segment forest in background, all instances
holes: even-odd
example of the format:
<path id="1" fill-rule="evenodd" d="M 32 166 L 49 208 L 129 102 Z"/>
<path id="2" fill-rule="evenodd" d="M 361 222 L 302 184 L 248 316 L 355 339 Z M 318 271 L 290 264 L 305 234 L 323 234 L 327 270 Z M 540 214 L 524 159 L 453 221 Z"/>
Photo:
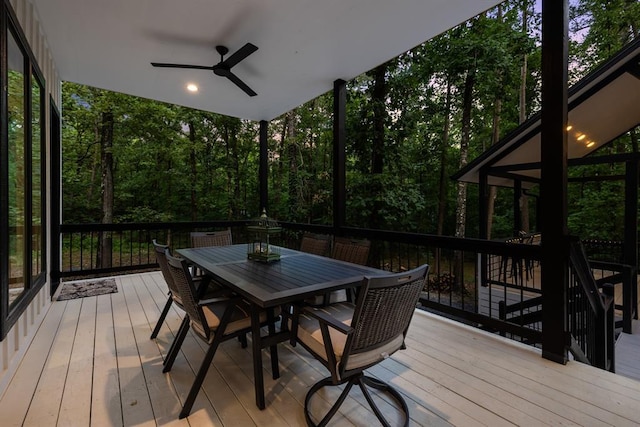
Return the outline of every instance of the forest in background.
<path id="1" fill-rule="evenodd" d="M 473 237 L 478 233 L 477 186 L 453 182 L 449 177 L 537 111 L 540 104 L 540 17 L 533 0 L 510 0 L 347 82 L 347 224 L 358 227 Z M 259 215 L 258 172 L 259 151 L 258 140 L 259 123 L 191 109 L 65 82 L 63 86 L 63 223 L 113 223 L 245 219 Z M 296 108 L 269 122 L 269 215 L 280 220 L 330 225 L 332 218 L 332 95 L 331 91 Z M 570 83 L 577 81 L 640 34 L 640 3 L 636 0 L 576 0 L 571 2 Z M 569 220 L 570 231 L 586 238 L 616 239 L 622 237 L 623 205 L 623 182 L 599 182 L 570 185 Z M 513 233 L 512 190 L 491 189 L 491 237 L 510 237 Z M 609 153 L 637 151 L 637 135 L 635 129 L 599 151 Z M 600 165 L 571 170 L 570 174 L 591 174 L 604 167 L 609 174 L 620 165 Z M 531 199 L 523 224 L 526 232 L 534 230 L 535 205 Z"/>

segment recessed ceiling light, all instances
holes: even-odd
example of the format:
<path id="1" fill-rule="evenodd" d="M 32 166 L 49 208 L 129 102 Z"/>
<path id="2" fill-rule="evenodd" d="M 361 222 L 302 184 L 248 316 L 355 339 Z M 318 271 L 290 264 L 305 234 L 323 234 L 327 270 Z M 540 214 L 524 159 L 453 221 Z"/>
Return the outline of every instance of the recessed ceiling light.
<path id="1" fill-rule="evenodd" d="M 567 131 L 570 131 L 573 127 L 572 125 L 568 125 L 566 128 Z"/>
<path id="2" fill-rule="evenodd" d="M 587 135 L 583 134 L 577 137 L 578 142 L 579 141 L 581 141 L 587 137 L 585 136 Z"/>
<path id="3" fill-rule="evenodd" d="M 590 141 L 586 146 L 589 148 L 595 145 L 595 142 L 594 141 Z"/>
<path id="4" fill-rule="evenodd" d="M 186 86 L 186 87 L 188 91 L 193 92 L 197 92 L 198 90 L 198 86 L 192 83 L 191 83 Z"/>

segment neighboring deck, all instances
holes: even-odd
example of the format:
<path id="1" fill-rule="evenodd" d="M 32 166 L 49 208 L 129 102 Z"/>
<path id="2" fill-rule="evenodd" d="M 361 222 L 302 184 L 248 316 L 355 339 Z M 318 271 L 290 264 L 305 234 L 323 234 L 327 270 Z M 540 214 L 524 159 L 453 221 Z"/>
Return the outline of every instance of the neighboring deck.
<path id="1" fill-rule="evenodd" d="M 265 374 L 267 408 L 261 412 L 254 404 L 251 353 L 236 341 L 225 342 L 216 356 L 189 418 L 178 421 L 178 413 L 204 353 L 201 341 L 190 335 L 183 346 L 183 351 L 169 374 L 162 374 L 162 359 L 180 322 L 179 311 L 172 311 L 157 340 L 150 340 L 149 336 L 166 298 L 165 285 L 159 272 L 117 277 L 119 293 L 61 302 L 54 302 L 0 404 L 0 425 L 59 426 L 119 425 L 246 426 L 304 426 L 302 403 L 309 387 L 326 374 L 325 370 L 302 349 L 283 344 L 279 348 L 281 378 L 275 381 Z M 527 346 L 422 312 L 417 312 L 409 332 L 407 348 L 370 370 L 371 374 L 390 381 L 407 397 L 413 425 L 446 425 L 469 426 L 535 425 L 636 426 L 640 424 L 640 382 L 574 362 L 564 366 L 542 359 L 538 351 Z M 361 404 L 363 398 L 357 394 L 345 403 L 333 426 L 377 426 L 374 415 Z M 268 355 L 265 351 L 265 370 L 269 370 Z"/>

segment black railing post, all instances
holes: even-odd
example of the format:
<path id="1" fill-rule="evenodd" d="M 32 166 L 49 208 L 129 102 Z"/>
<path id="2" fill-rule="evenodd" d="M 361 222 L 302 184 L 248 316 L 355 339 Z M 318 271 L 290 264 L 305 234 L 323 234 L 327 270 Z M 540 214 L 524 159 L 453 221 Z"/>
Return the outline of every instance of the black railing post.
<path id="1" fill-rule="evenodd" d="M 610 284 L 605 284 L 602 289 L 604 297 L 604 306 L 603 319 L 599 319 L 596 326 L 597 330 L 604 329 L 598 333 L 601 335 L 597 337 L 596 343 L 606 343 L 596 348 L 599 354 L 600 364 L 596 364 L 596 366 L 610 371 L 615 373 L 615 337 L 614 314 L 615 308 L 614 297 L 614 285 Z M 601 351 L 599 347 L 603 347 Z"/>
<path id="2" fill-rule="evenodd" d="M 622 302 L 623 320 L 623 333 L 632 334 L 632 320 L 635 313 L 633 311 L 635 305 L 637 308 L 637 299 L 634 299 L 633 290 L 634 285 L 637 290 L 637 277 L 634 266 L 624 265 L 622 267 L 622 278 L 623 298 Z"/>
<path id="3" fill-rule="evenodd" d="M 338 79 L 334 83 L 333 96 L 334 94 L 333 111 L 333 226 L 335 235 L 341 235 L 346 221 L 346 161 L 345 146 L 346 132 L 345 128 L 346 116 L 346 81 Z"/>
<path id="4" fill-rule="evenodd" d="M 479 207 L 478 205 L 480 222 L 479 227 L 479 239 L 488 239 L 488 197 L 489 195 L 488 176 L 485 170 L 481 170 L 479 174 Z M 480 282 L 482 286 L 487 287 L 489 278 L 488 275 L 488 258 L 487 254 L 480 254 Z"/>
<path id="5" fill-rule="evenodd" d="M 541 282 L 543 297 L 543 324 L 542 353 L 543 357 L 563 364 L 567 362 L 570 339 L 567 312 L 567 301 L 569 245 L 567 222 L 567 136 L 568 32 L 568 0 L 542 0 L 542 101 L 541 124 L 541 204 L 542 210 L 537 213 L 542 216 Z"/>
<path id="6" fill-rule="evenodd" d="M 622 262 L 630 266 L 633 271 L 628 271 L 627 267 L 623 270 L 626 275 L 623 280 L 623 285 L 624 293 L 623 300 L 625 317 L 623 327 L 623 332 L 628 333 L 632 333 L 631 327 L 632 321 L 632 317 L 638 320 L 637 305 L 637 283 L 636 276 L 638 261 L 638 199 L 639 171 L 638 158 L 626 162 L 625 183 L 625 211 L 624 215 L 625 221 L 624 230 L 623 253 L 623 258 Z"/>

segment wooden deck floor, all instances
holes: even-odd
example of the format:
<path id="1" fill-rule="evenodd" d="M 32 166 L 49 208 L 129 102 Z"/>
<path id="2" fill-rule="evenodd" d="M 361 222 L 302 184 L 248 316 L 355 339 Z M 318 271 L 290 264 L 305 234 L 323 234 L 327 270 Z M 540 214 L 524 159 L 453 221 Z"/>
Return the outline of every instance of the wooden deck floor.
<path id="1" fill-rule="evenodd" d="M 303 350 L 285 345 L 280 346 L 281 379 L 275 381 L 265 374 L 267 408 L 261 412 L 254 404 L 251 353 L 234 341 L 225 342 L 217 354 L 190 417 L 179 421 L 177 416 L 204 353 L 200 340 L 188 337 L 172 371 L 162 375 L 162 359 L 180 322 L 179 312 L 173 311 L 156 341 L 148 338 L 166 298 L 164 281 L 158 272 L 117 277 L 119 293 L 53 303 L 24 360 L 0 401 L 0 425 L 5 426 L 152 426 L 156 425 L 203 426 L 304 426 L 302 403 L 309 387 L 325 375 L 324 369 Z M 422 312 L 417 312 L 409 332 L 408 348 L 370 370 L 370 374 L 391 382 L 405 395 L 411 413 L 411 425 L 460 426 L 546 425 L 635 426 L 640 425 L 640 382 L 574 362 L 564 366 L 544 360 L 535 349 Z M 346 402 L 332 426 L 378 426 L 373 414 L 362 405 L 364 398 L 356 393 Z M 265 351 L 265 370 L 269 370 L 268 355 Z"/>

